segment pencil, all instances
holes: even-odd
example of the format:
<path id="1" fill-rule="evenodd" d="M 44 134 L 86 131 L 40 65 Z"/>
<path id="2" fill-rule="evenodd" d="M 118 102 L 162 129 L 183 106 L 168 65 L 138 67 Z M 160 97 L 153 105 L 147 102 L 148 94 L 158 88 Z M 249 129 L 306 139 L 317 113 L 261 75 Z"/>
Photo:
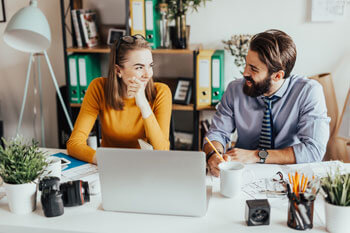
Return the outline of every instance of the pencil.
<path id="1" fill-rule="evenodd" d="M 305 178 L 305 182 L 302 192 L 304 193 L 306 189 L 308 180 L 308 177 Z"/>
<path id="2" fill-rule="evenodd" d="M 305 176 L 306 175 L 302 174 L 302 177 L 300 185 L 300 191 L 304 190 L 303 189 Z"/>
<path id="3" fill-rule="evenodd" d="M 290 173 L 288 173 L 289 181 L 292 186 L 292 182 Z"/>
<path id="4" fill-rule="evenodd" d="M 217 150 L 211 142 L 206 136 L 205 139 L 216 153 L 222 161 L 224 161 L 223 157 L 219 154 Z"/>

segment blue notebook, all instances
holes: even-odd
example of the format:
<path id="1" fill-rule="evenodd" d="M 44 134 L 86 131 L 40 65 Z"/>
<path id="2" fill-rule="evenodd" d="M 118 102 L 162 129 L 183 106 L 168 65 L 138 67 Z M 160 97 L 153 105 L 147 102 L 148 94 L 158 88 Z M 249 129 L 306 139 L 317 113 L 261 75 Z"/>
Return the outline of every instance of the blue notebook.
<path id="1" fill-rule="evenodd" d="M 86 164 L 88 163 L 74 158 L 66 154 L 62 153 L 57 153 L 52 155 L 53 156 L 54 156 L 66 159 L 70 161 L 70 162 L 62 171 L 70 169 L 76 167 Z"/>

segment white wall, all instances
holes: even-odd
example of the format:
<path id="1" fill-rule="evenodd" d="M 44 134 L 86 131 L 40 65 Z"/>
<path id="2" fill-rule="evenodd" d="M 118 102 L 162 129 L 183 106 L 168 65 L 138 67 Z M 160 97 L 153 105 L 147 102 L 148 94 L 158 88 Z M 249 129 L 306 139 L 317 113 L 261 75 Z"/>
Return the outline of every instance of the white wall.
<path id="1" fill-rule="evenodd" d="M 191 34 L 190 39 L 191 43 L 202 43 L 205 48 L 223 49 L 223 45 L 220 41 L 229 39 L 232 34 L 254 34 L 272 28 L 280 29 L 291 35 L 297 45 L 298 57 L 294 72 L 300 74 L 309 75 L 330 71 L 333 75 L 340 112 L 342 108 L 350 82 L 348 75 L 350 71 L 350 20 L 348 15 L 344 22 L 322 23 L 310 23 L 311 0 L 213 0 L 207 3 L 205 8 L 200 8 L 198 13 L 188 15 L 187 21 L 191 26 Z M 15 50 L 9 47 L 0 38 L 0 97 L 5 127 L 5 137 L 13 136 L 17 125 L 24 88 L 25 76 L 28 63 L 28 55 Z M 59 0 L 39 0 L 39 7 L 47 17 L 52 30 L 52 44 L 48 51 L 59 85 L 65 84 L 60 14 Z M 45 87 L 44 94 L 46 144 L 50 147 L 58 146 L 55 91 L 46 65 L 43 61 L 42 66 L 43 86 Z M 34 98 L 32 81 L 31 83 L 22 128 L 23 135 L 33 137 L 33 109 L 34 103 L 39 110 L 38 97 Z M 7 16 L 8 20 L 18 9 L 28 4 L 29 0 L 5 0 Z M 36 129 L 37 135 L 40 140 L 40 125 L 37 117 Z M 7 23 L 0 23 L 0 30 L 2 36 Z M 233 69 L 233 64 L 228 68 Z M 228 76 L 228 80 L 233 78 Z"/>
<path id="2" fill-rule="evenodd" d="M 1 106 L 4 123 L 5 137 L 10 137 L 14 136 L 19 117 L 24 90 L 25 80 L 29 58 L 29 54 L 23 53 L 8 46 L 3 40 L 3 33 L 10 18 L 21 8 L 29 4 L 29 0 L 5 0 L 6 13 L 7 19 L 7 23 L 0 23 L 0 30 L 1 34 L 0 39 L 0 96 Z M 47 51 L 59 85 L 65 84 L 63 57 L 63 47 L 61 38 L 60 1 L 56 0 L 38 0 L 38 7 L 43 11 L 47 18 L 51 28 L 51 33 L 52 41 L 51 46 Z M 46 143 L 47 147 L 58 147 L 55 90 L 47 65 L 42 57 L 41 67 L 43 84 L 43 98 L 45 125 Z M 34 96 L 33 77 L 32 75 L 29 87 L 26 106 L 24 114 L 21 133 L 26 137 L 30 138 L 35 136 L 33 125 L 34 120 L 33 109 L 35 105 L 37 108 L 36 126 L 35 129 L 37 138 L 40 142 L 39 99 L 38 94 Z"/>

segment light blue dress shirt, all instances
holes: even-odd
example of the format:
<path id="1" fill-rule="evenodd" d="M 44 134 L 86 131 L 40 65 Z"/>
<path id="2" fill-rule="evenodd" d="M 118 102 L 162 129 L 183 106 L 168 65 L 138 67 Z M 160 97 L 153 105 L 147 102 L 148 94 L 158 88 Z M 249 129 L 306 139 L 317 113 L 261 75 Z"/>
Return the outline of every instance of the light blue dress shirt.
<path id="1" fill-rule="evenodd" d="M 290 75 L 285 81 L 279 90 L 274 95 L 281 97 L 273 105 L 272 110 L 273 126 L 273 130 L 275 149 L 282 149 L 291 146 L 294 151 L 297 163 L 305 163 L 321 161 L 325 153 L 327 144 L 329 137 L 329 125 L 330 119 L 327 115 L 327 110 L 322 86 L 316 81 L 295 75 Z M 238 137 L 235 147 L 245 149 L 254 150 L 258 148 L 259 143 L 259 139 L 265 107 L 263 99 L 263 96 L 253 97 L 246 96 L 243 92 L 244 79 L 239 79 L 231 82 L 228 86 L 213 118 L 211 126 L 207 135 L 211 141 L 215 140 L 221 143 L 225 147 L 230 140 L 231 133 L 237 130 Z"/>

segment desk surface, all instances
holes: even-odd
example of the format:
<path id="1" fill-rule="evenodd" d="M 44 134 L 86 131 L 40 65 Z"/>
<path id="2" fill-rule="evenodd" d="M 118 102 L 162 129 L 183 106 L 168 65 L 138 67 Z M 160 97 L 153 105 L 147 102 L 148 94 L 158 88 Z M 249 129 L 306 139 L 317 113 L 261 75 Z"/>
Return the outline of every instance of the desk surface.
<path id="1" fill-rule="evenodd" d="M 52 232 L 158 232 L 182 232 L 201 233 L 206 232 L 210 233 L 233 232 L 261 232 L 265 231 L 272 232 L 297 232 L 287 226 L 287 199 L 269 199 L 271 207 L 271 216 L 270 225 L 266 226 L 250 227 L 247 226 L 244 218 L 245 208 L 245 200 L 248 198 L 242 194 L 236 198 L 231 199 L 223 197 L 219 192 L 219 179 L 215 178 L 212 181 L 213 191 L 206 216 L 202 217 L 190 217 L 125 213 L 103 211 L 101 205 L 101 195 L 91 196 L 91 201 L 82 206 L 76 207 L 65 207 L 65 212 L 62 216 L 51 218 L 46 218 L 43 213 L 39 198 L 37 201 L 37 209 L 32 213 L 25 215 L 17 215 L 10 212 L 8 206 L 6 197 L 0 200 L 0 233 L 4 232 L 8 233 L 15 232 L 32 232 L 39 233 L 43 232 L 47 233 Z M 324 209 L 324 203 L 321 197 L 317 197 L 315 205 L 314 226 L 311 232 L 325 232 Z M 271 177 L 277 170 L 281 170 L 279 165 L 260 165 L 247 165 L 247 169 L 253 169 L 256 176 L 260 176 Z M 54 154 L 59 150 L 49 150 Z"/>

